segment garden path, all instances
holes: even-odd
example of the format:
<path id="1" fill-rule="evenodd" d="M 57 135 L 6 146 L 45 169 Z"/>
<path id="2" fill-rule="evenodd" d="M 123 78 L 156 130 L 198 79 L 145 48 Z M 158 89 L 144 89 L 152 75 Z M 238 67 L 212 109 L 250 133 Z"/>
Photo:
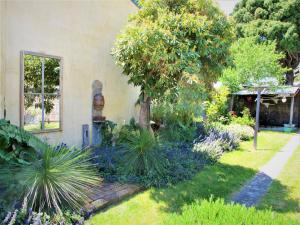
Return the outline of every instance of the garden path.
<path id="1" fill-rule="evenodd" d="M 300 143 L 300 132 L 291 138 L 287 144 L 266 164 L 263 166 L 253 179 L 252 179 L 237 193 L 233 195 L 232 200 L 233 202 L 245 205 L 249 207 L 257 205 L 262 197 L 266 194 L 273 180 L 276 179 L 289 159 Z"/>

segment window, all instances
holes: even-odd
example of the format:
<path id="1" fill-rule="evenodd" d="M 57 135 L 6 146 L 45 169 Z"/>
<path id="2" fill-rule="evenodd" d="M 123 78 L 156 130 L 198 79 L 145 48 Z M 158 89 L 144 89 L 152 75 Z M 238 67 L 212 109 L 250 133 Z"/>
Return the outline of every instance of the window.
<path id="1" fill-rule="evenodd" d="M 22 95 L 21 98 L 21 126 L 26 130 L 32 132 L 40 132 L 61 130 L 61 76 L 62 72 L 61 63 L 62 59 L 60 57 L 28 52 L 22 52 L 21 61 L 21 91 Z"/>

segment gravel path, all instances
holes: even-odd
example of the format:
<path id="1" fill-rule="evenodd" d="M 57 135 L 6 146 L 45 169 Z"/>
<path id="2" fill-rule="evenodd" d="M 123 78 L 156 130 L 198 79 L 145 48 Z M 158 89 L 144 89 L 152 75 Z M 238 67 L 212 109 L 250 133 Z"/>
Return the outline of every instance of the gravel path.
<path id="1" fill-rule="evenodd" d="M 266 164 L 263 166 L 253 179 L 252 179 L 237 193 L 232 197 L 232 201 L 236 203 L 242 204 L 248 206 L 248 207 L 257 205 L 262 197 L 265 195 L 273 181 L 279 175 L 283 168 L 294 152 L 300 143 L 300 133 L 298 133 L 292 137 L 286 145 Z"/>

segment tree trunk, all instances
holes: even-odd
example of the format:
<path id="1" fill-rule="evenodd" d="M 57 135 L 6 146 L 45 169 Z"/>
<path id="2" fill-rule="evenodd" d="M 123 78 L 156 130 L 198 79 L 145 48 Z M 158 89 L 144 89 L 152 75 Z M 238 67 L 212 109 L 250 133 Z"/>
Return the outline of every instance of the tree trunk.
<path id="1" fill-rule="evenodd" d="M 286 74 L 286 84 L 289 85 L 293 85 L 294 81 L 294 74 L 292 69 L 290 72 L 289 70 Z"/>
<path id="2" fill-rule="evenodd" d="M 150 121 L 150 110 L 151 98 L 144 95 L 144 96 L 140 103 L 139 123 L 139 124 L 142 129 L 146 129 L 150 131 L 151 130 Z"/>

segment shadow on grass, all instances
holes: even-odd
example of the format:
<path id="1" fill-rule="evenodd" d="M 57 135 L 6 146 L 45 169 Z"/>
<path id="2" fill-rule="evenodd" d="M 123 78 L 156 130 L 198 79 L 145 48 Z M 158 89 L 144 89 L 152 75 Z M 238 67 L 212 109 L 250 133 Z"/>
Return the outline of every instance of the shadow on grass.
<path id="1" fill-rule="evenodd" d="M 203 171 L 196 175 L 192 180 L 186 181 L 170 187 L 162 189 L 152 189 L 151 196 L 156 202 L 163 202 L 165 206 L 161 210 L 172 213 L 172 212 L 181 213 L 183 206 L 192 204 L 194 202 L 209 199 L 213 196 L 213 199 L 222 198 L 229 202 L 233 193 L 239 191 L 241 187 L 257 173 L 257 171 L 239 166 L 226 164 L 217 163 L 214 165 L 205 167 Z M 294 205 L 289 209 L 292 211 L 299 211 L 299 206 L 297 201 L 288 198 L 288 189 L 277 181 L 275 181 L 282 191 L 282 196 L 279 197 L 286 200 L 289 205 Z M 259 209 L 268 209 L 272 206 L 267 204 Z"/>
<path id="2" fill-rule="evenodd" d="M 262 200 L 257 208 L 260 209 L 272 209 L 272 210 L 280 213 L 295 212 L 300 212 L 300 210 L 299 199 L 291 199 L 289 196 L 289 192 L 292 192 L 291 188 L 285 186 L 281 184 L 278 180 L 274 180 L 270 189 L 266 196 Z"/>

